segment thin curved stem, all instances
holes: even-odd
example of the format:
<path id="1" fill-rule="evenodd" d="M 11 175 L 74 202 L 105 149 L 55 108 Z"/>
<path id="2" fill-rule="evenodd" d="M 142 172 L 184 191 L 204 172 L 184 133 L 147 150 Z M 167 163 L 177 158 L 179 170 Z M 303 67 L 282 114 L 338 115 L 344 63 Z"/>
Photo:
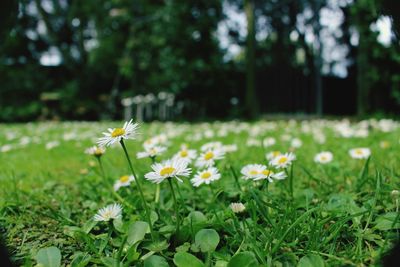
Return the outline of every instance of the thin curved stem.
<path id="1" fill-rule="evenodd" d="M 143 205 L 145 210 L 146 216 L 150 229 L 152 239 L 154 242 L 154 235 L 153 228 L 151 222 L 150 213 L 147 206 L 142 189 L 139 178 L 136 174 L 133 167 L 125 145 L 122 139 L 120 142 L 120 143 L 123 149 L 129 165 L 131 171 L 135 178 L 135 180 L 142 202 Z"/>
<path id="2" fill-rule="evenodd" d="M 178 235 L 180 224 L 180 220 L 179 216 L 178 209 L 177 201 L 175 193 L 171 179 L 172 178 L 168 178 L 168 180 L 171 191 L 173 197 L 174 205 L 176 220 L 176 232 Z"/>

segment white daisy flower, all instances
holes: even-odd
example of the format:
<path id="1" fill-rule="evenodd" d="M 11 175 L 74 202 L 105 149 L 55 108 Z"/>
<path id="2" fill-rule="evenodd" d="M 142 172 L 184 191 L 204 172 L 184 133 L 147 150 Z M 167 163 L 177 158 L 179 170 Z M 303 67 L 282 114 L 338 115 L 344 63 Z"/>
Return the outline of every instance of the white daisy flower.
<path id="1" fill-rule="evenodd" d="M 105 153 L 105 149 L 101 147 L 96 146 L 92 146 L 92 147 L 87 148 L 85 151 L 86 154 L 95 156 L 96 157 L 100 157 Z"/>
<path id="2" fill-rule="evenodd" d="M 266 166 L 261 164 L 248 164 L 241 169 L 241 173 L 243 176 L 242 178 L 247 180 L 248 179 L 255 179 L 259 178 L 261 172 L 262 173 L 266 168 Z"/>
<path id="3" fill-rule="evenodd" d="M 249 138 L 246 143 L 247 146 L 250 147 L 257 147 L 261 146 L 261 141 L 257 139 L 253 138 Z"/>
<path id="4" fill-rule="evenodd" d="M 168 142 L 168 138 L 166 134 L 159 134 L 161 135 L 154 136 L 150 138 L 145 141 L 144 141 L 143 145 L 145 149 L 149 149 L 155 146 L 166 146 Z"/>
<path id="5" fill-rule="evenodd" d="M 298 148 L 302 146 L 303 143 L 302 142 L 299 138 L 294 138 L 291 140 L 291 144 L 290 146 L 294 148 Z"/>
<path id="6" fill-rule="evenodd" d="M 178 181 L 183 182 L 178 176 L 182 176 L 186 177 L 190 175 L 191 171 L 191 169 L 187 167 L 188 163 L 187 161 L 178 159 L 171 159 L 173 160 L 168 160 L 161 163 L 156 163 L 151 166 L 154 172 L 150 172 L 145 175 L 145 178 L 150 181 L 154 183 L 161 183 L 164 179 L 169 178 L 176 178 Z"/>
<path id="7" fill-rule="evenodd" d="M 165 147 L 157 146 L 150 147 L 148 146 L 144 146 L 145 150 L 145 151 L 137 153 L 137 159 L 144 158 L 148 157 L 153 158 L 162 154 L 166 149 Z"/>
<path id="8" fill-rule="evenodd" d="M 95 216 L 93 217 L 94 221 L 105 221 L 105 222 L 109 221 L 113 219 L 118 219 L 122 217 L 122 206 L 119 204 L 111 204 L 99 210 Z"/>
<path id="9" fill-rule="evenodd" d="M 206 152 L 204 151 L 215 150 L 222 150 L 223 146 L 224 145 L 220 142 L 216 141 L 217 142 L 210 142 L 203 145 L 202 144 L 201 151 Z"/>
<path id="10" fill-rule="evenodd" d="M 224 158 L 225 152 L 221 149 L 211 149 L 201 154 L 200 155 L 196 162 L 196 166 L 201 168 L 206 167 L 210 167 L 214 165 L 216 160 L 219 160 Z"/>
<path id="11" fill-rule="evenodd" d="M 113 145 L 114 143 L 119 142 L 124 139 L 135 139 L 136 137 L 136 133 L 139 125 L 136 123 L 132 123 L 132 118 L 129 122 L 125 122 L 122 128 L 109 128 L 108 131 L 103 133 L 103 137 L 99 138 L 97 144 L 102 147 L 109 146 Z"/>
<path id="12" fill-rule="evenodd" d="M 292 164 L 292 160 L 293 162 L 296 158 L 294 154 L 290 152 L 288 153 L 282 154 L 274 158 L 270 163 L 273 166 L 277 168 L 286 168 Z"/>
<path id="13" fill-rule="evenodd" d="M 331 162 L 333 159 L 333 154 L 331 152 L 327 151 L 323 151 L 315 155 L 314 160 L 317 163 L 325 164 Z"/>
<path id="14" fill-rule="evenodd" d="M 133 180 L 134 182 L 135 178 L 133 175 L 125 175 L 123 176 L 122 176 L 115 182 L 114 187 L 114 191 L 118 191 L 121 187 L 125 187 L 130 185 Z"/>
<path id="15" fill-rule="evenodd" d="M 210 168 L 200 171 L 197 172 L 197 173 L 191 181 L 193 185 L 193 186 L 197 187 L 204 183 L 207 184 L 209 184 L 214 181 L 220 179 L 221 175 L 218 170 L 218 169 L 214 167 L 210 167 Z"/>
<path id="16" fill-rule="evenodd" d="M 355 149 L 350 149 L 349 152 L 350 156 L 355 159 L 364 159 L 368 158 L 371 154 L 371 150 L 368 148 L 353 148 Z"/>
<path id="17" fill-rule="evenodd" d="M 12 145 L 7 144 L 2 146 L 1 145 L 0 150 L 2 152 L 7 152 L 13 149 Z"/>
<path id="18" fill-rule="evenodd" d="M 46 150 L 50 150 L 60 145 L 60 142 L 58 141 L 51 141 L 47 143 L 46 144 L 45 146 Z"/>
<path id="19" fill-rule="evenodd" d="M 240 203 L 231 203 L 229 206 L 231 210 L 235 213 L 240 213 L 244 212 L 246 208 L 245 208 L 244 204 Z"/>
<path id="20" fill-rule="evenodd" d="M 238 148 L 236 144 L 233 144 L 229 145 L 225 145 L 224 144 L 223 149 L 225 152 L 226 153 L 234 152 L 238 150 Z"/>
<path id="21" fill-rule="evenodd" d="M 266 155 L 267 160 L 270 161 L 272 160 L 276 157 L 282 154 L 281 153 L 280 151 L 272 151 L 267 154 Z"/>
<path id="22" fill-rule="evenodd" d="M 188 149 L 187 147 L 182 147 L 180 151 L 173 156 L 174 159 L 179 159 L 187 161 L 189 163 L 191 163 L 197 156 L 197 151 L 192 149 Z"/>
<path id="23" fill-rule="evenodd" d="M 276 142 L 275 138 L 271 137 L 266 137 L 263 141 L 263 145 L 264 147 L 268 147 L 273 145 L 277 143 Z"/>
<path id="24" fill-rule="evenodd" d="M 282 180 L 286 178 L 287 177 L 285 173 L 286 172 L 279 172 L 275 173 L 275 172 L 269 169 L 265 168 L 265 169 L 261 171 L 258 175 L 258 177 L 254 179 L 256 181 L 261 180 L 268 179 L 268 181 L 272 183 L 273 181 L 273 179 L 278 180 Z"/>

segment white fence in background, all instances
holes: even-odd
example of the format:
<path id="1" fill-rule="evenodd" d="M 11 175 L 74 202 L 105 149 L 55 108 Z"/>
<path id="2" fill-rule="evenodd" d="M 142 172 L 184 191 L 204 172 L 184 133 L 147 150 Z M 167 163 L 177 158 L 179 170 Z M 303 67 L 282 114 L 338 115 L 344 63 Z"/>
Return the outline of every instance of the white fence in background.
<path id="1" fill-rule="evenodd" d="M 150 93 L 146 95 L 139 95 L 132 97 L 122 99 L 121 103 L 124 108 L 124 119 L 128 120 L 134 116 L 137 121 L 147 121 L 156 120 L 165 121 L 173 119 L 173 115 L 179 114 L 183 107 L 183 103 L 179 103 L 175 106 L 175 95 L 170 93 L 165 92 L 161 92 L 156 95 Z"/>

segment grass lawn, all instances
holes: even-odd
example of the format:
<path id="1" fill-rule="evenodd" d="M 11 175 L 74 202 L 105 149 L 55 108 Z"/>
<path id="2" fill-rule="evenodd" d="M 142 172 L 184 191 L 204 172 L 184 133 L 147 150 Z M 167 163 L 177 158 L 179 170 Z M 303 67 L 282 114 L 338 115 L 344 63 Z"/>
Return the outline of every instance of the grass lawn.
<path id="1" fill-rule="evenodd" d="M 87 123 L 83 122 L 10 124 L 0 124 L 0 231 L 16 265 L 34 266 L 38 263 L 49 266 L 162 266 L 190 267 L 195 266 L 353 266 L 379 265 L 381 255 L 388 250 L 399 237 L 400 221 L 398 210 L 399 206 L 400 129 L 398 122 L 371 120 L 354 123 L 343 121 L 261 121 L 253 123 L 239 122 L 190 124 L 176 123 L 153 123 L 140 125 L 136 139 L 124 141 L 138 180 L 114 190 L 114 183 L 126 181 L 125 175 L 132 175 L 121 145 L 109 146 L 101 159 L 103 173 L 96 157 L 85 153 L 109 127 L 122 127 L 122 122 Z M 190 182 L 200 170 L 204 170 L 195 159 L 188 165 L 192 170 L 190 177 L 180 176 L 182 183 L 175 178 L 166 178 L 158 185 L 143 177 L 150 172 L 153 161 L 161 162 L 181 153 L 183 144 L 188 149 L 196 150 L 197 158 L 205 157 L 206 152 L 221 153 L 221 159 L 215 160 L 214 164 L 221 178 L 195 187 Z M 102 207 L 118 202 L 122 207 L 121 217 L 107 221 L 95 221 L 94 216 Z M 280 160 L 265 157 L 272 151 L 291 152 L 297 158 L 285 168 L 269 165 Z M 265 171 L 243 180 L 242 168 L 249 164 L 262 164 L 275 174 L 282 172 L 280 179 Z M 324 164 L 315 162 L 315 156 L 321 151 L 329 151 L 334 155 L 332 160 Z M 136 154 L 146 150 L 151 153 L 167 149 L 153 158 L 147 157 L 138 159 Z M 352 158 L 348 150 L 367 147 L 371 153 L 370 158 L 366 151 L 352 151 L 362 159 Z M 245 208 L 241 213 L 232 208 L 231 203 L 242 203 Z M 209 175 L 200 174 L 199 182 L 206 182 Z M 164 175 L 173 169 L 162 169 Z M 141 188 L 146 205 L 142 202 Z M 150 217 L 152 235 L 148 222 Z"/>

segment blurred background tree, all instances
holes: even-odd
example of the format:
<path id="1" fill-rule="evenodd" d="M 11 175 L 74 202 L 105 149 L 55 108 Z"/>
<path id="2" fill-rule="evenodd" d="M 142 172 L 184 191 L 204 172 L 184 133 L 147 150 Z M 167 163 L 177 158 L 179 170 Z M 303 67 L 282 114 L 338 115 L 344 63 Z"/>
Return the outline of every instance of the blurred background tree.
<path id="1" fill-rule="evenodd" d="M 181 118 L 190 119 L 249 117 L 253 118 L 265 113 L 291 113 L 350 115 L 365 115 L 380 112 L 385 114 L 398 112 L 400 103 L 399 40 L 392 34 L 389 41 L 380 41 L 381 23 L 391 24 L 394 31 L 399 31 L 398 5 L 389 0 L 218 0 L 196 1 L 172 0 L 139 1 L 119 0 L 87 1 L 67 0 L 5 0 L 1 4 L 0 38 L 0 121 L 32 120 L 39 118 L 45 105 L 41 96 L 45 93 L 56 93 L 58 116 L 64 119 L 78 119 L 121 118 L 121 97 L 165 91 L 176 94 L 177 100 L 185 104 Z"/>

